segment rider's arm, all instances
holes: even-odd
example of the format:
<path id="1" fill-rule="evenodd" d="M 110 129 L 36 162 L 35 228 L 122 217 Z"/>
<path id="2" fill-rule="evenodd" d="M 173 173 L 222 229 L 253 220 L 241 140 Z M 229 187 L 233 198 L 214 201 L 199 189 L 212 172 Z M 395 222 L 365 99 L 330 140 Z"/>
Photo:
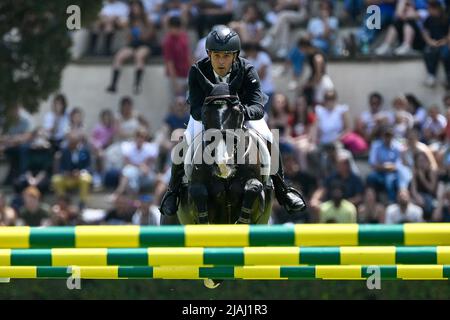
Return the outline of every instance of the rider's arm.
<path id="1" fill-rule="evenodd" d="M 249 68 L 245 74 L 244 82 L 246 87 L 245 86 L 244 94 L 241 98 L 241 101 L 245 108 L 245 120 L 261 120 L 264 116 L 264 95 L 262 91 L 261 92 L 260 80 L 256 70 L 253 66 Z"/>
<path id="2" fill-rule="evenodd" d="M 190 105 L 190 112 L 192 117 L 197 121 L 201 121 L 201 112 L 205 96 L 202 90 L 198 81 L 198 74 L 197 70 L 193 67 L 191 67 L 189 72 L 188 81 L 188 101 Z"/>

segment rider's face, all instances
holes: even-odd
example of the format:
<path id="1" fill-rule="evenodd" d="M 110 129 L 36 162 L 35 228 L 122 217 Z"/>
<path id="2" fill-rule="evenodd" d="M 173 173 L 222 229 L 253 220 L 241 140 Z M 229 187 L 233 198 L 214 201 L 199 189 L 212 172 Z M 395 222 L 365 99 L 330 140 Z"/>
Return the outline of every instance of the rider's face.
<path id="1" fill-rule="evenodd" d="M 220 76 L 225 76 L 230 70 L 232 66 L 232 64 L 235 58 L 236 54 L 231 52 L 214 52 L 214 51 L 209 53 L 209 55 L 213 69 Z"/>

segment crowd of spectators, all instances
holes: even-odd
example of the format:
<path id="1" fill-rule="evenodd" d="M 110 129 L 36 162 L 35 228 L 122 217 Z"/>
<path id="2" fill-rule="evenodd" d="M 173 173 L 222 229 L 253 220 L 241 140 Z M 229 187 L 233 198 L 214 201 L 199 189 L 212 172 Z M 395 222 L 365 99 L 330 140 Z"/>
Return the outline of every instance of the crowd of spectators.
<path id="1" fill-rule="evenodd" d="M 126 224 L 160 224 L 160 214 L 157 208 L 170 178 L 170 151 L 177 140 L 170 138 L 184 129 L 189 119 L 189 110 L 185 100 L 187 73 L 192 62 L 205 56 L 204 43 L 206 31 L 218 23 L 228 24 L 239 33 L 243 41 L 242 55 L 254 65 L 260 77 L 262 89 L 269 99 L 265 107 L 267 122 L 270 128 L 279 130 L 286 179 L 301 190 L 309 207 L 305 213 L 290 216 L 275 201 L 271 222 L 388 223 L 450 221 L 450 93 L 445 94 L 440 105 L 430 104 L 411 93 L 405 92 L 386 102 L 382 92 L 367 92 L 367 106 L 357 106 L 365 110 L 355 119 L 351 119 L 348 103 L 341 100 L 327 69 L 328 57 L 345 52 L 337 44 L 340 23 L 350 21 L 357 26 L 362 23 L 366 6 L 376 4 L 380 5 L 384 33 L 361 27 L 355 37 L 360 45 L 373 44 L 380 34 L 386 34 L 373 53 L 404 55 L 415 49 L 423 50 L 428 74 L 426 85 L 435 85 L 438 61 L 442 60 L 449 72 L 447 9 L 445 1 L 427 0 L 344 0 L 344 12 L 335 12 L 339 1 L 299 1 L 169 0 L 126 1 L 110 0 L 105 2 L 99 19 L 92 28 L 89 54 L 98 54 L 99 36 L 104 35 L 102 54 L 114 55 L 112 79 L 107 91 L 114 93 L 117 89 L 121 66 L 129 57 L 134 57 L 136 66 L 133 94 L 140 94 L 146 59 L 151 55 L 162 54 L 174 99 L 162 126 L 153 131 L 145 114 L 137 113 L 132 96 L 117 97 L 117 108 L 100 110 L 97 123 L 91 131 L 85 127 L 83 107 L 72 105 L 61 92 L 53 97 L 51 109 L 44 117 L 41 126 L 34 126 L 30 116 L 18 106 L 9 110 L 0 138 L 0 150 L 8 162 L 8 172 L 3 183 L 14 191 L 6 196 L 0 192 L 0 225 L 71 225 L 87 223 Z M 296 92 L 294 100 L 278 91 L 274 79 L 277 75 L 272 67 L 272 59 L 284 58 L 284 71 L 292 70 L 293 77 L 288 87 Z M 91 193 L 97 190 L 108 195 L 109 209 L 101 210 L 89 207 Z M 128 44 L 114 53 L 112 47 L 116 31 L 125 28 L 128 33 Z M 193 27 L 199 40 L 197 47 L 191 47 L 188 32 Z M 305 31 L 300 37 L 295 37 L 296 26 Z M 357 161 L 365 162 L 367 168 L 362 171 Z M 309 74 L 301 80 L 304 70 L 309 70 Z M 159 39 L 159 30 L 163 30 L 163 37 Z M 391 52 L 397 40 L 399 46 Z"/>

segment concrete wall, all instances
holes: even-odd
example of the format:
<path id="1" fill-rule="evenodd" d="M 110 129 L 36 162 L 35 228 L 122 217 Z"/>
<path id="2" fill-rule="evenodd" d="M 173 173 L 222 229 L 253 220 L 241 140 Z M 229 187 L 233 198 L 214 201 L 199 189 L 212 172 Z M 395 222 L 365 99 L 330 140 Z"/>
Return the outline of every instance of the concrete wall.
<path id="1" fill-rule="evenodd" d="M 99 111 L 104 108 L 110 108 L 117 110 L 120 97 L 124 95 L 131 95 L 134 99 L 136 108 L 150 121 L 153 130 L 157 130 L 168 109 L 169 103 L 171 99 L 169 85 L 164 73 L 164 67 L 160 65 L 148 65 L 145 71 L 143 86 L 143 92 L 138 96 L 132 96 L 133 69 L 131 65 L 124 68 L 120 79 L 119 90 L 115 95 L 108 94 L 105 89 L 110 80 L 111 70 L 109 65 L 70 64 L 64 71 L 61 87 L 61 91 L 67 95 L 70 107 L 79 106 L 85 110 L 87 128 L 91 128 L 97 120 Z M 403 62 L 394 61 L 390 62 L 338 62 L 330 63 L 328 70 L 337 88 L 339 95 L 339 100 L 349 105 L 353 116 L 356 116 L 367 107 L 367 94 L 375 90 L 385 94 L 386 106 L 390 106 L 390 103 L 394 96 L 402 92 L 414 92 L 428 106 L 434 103 L 441 105 L 442 96 L 444 92 L 442 85 L 434 89 L 425 88 L 422 84 L 425 77 L 425 70 L 421 60 L 412 60 Z M 294 93 L 287 91 L 286 87 L 289 76 L 285 75 L 275 80 L 278 89 L 293 98 Z M 48 100 L 42 104 L 39 114 L 35 115 L 36 120 L 40 121 L 44 113 L 49 110 L 50 104 Z M 280 64 L 274 68 L 281 68 Z M 306 74 L 310 73 L 306 69 Z"/>

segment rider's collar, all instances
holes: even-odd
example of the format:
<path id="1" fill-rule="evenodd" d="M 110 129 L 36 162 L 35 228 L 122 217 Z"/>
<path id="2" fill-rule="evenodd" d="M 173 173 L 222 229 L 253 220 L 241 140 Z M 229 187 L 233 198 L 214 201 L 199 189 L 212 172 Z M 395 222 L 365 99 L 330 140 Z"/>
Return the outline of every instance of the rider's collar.
<path id="1" fill-rule="evenodd" d="M 228 83 L 230 82 L 231 70 L 230 68 L 230 70 L 226 75 L 222 77 L 219 75 L 213 70 L 216 79 L 219 83 L 221 82 Z"/>

